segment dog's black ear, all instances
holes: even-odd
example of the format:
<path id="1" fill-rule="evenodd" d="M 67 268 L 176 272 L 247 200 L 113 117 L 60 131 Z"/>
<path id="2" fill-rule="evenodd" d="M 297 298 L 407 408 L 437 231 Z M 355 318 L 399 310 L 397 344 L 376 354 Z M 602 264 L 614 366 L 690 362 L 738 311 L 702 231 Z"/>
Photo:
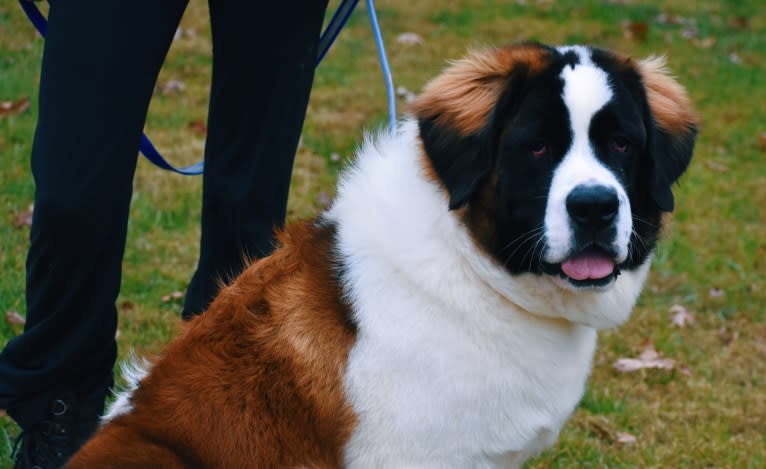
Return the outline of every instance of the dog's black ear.
<path id="1" fill-rule="evenodd" d="M 474 133 L 467 135 L 462 135 L 458 130 L 447 124 L 439 122 L 436 116 L 419 118 L 419 128 L 424 150 L 434 171 L 449 193 L 449 209 L 453 210 L 463 206 L 479 184 L 490 171 L 492 163 L 492 157 L 486 143 L 486 132 L 483 128 Z"/>
<path id="2" fill-rule="evenodd" d="M 675 206 L 672 191 L 672 186 L 686 170 L 692 158 L 698 127 L 698 119 L 695 115 L 685 89 L 670 76 L 664 66 L 664 58 L 650 58 L 638 63 L 638 67 L 646 92 L 650 116 L 648 124 L 648 147 L 650 170 L 650 194 L 660 211 L 671 212 Z"/>
<path id="3" fill-rule="evenodd" d="M 652 132 L 650 146 L 650 158 L 652 178 L 650 182 L 650 192 L 654 201 L 661 211 L 670 212 L 674 210 L 674 199 L 671 188 L 685 171 L 690 163 L 693 152 L 697 132 L 696 125 L 682 133 L 674 135 L 658 127 Z"/>
<path id="4" fill-rule="evenodd" d="M 530 69 L 541 68 L 550 50 L 536 44 L 518 44 L 502 48 L 473 53 L 454 63 L 428 85 L 411 107 L 411 112 L 417 118 L 426 161 L 439 181 L 449 193 L 449 208 L 453 210 L 463 206 L 492 169 L 494 158 L 492 140 L 496 109 L 507 109 L 508 103 L 522 86 Z"/>

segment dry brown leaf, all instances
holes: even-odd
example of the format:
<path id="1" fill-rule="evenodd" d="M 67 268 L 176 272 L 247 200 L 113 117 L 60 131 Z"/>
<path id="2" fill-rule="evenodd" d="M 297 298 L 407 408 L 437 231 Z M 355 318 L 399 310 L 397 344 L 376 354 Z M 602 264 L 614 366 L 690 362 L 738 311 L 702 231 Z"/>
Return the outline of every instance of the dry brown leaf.
<path id="1" fill-rule="evenodd" d="M 610 443 L 626 445 L 635 443 L 637 441 L 636 437 L 626 432 L 618 430 L 615 424 L 605 417 L 600 415 L 593 415 L 586 417 L 584 422 L 585 428 L 600 438 Z"/>
<path id="2" fill-rule="evenodd" d="M 0 119 L 12 115 L 17 115 L 22 113 L 26 111 L 30 106 L 30 102 L 27 97 L 23 97 L 19 99 L 14 101 L 0 101 Z"/>
<path id="3" fill-rule="evenodd" d="M 626 373 L 632 372 L 644 369 L 659 369 L 672 370 L 675 365 L 675 361 L 671 359 L 654 359 L 650 360 L 630 358 L 621 358 L 616 361 L 613 366 L 614 369 L 619 372 Z"/>
<path id="4" fill-rule="evenodd" d="M 651 339 L 645 339 L 641 344 L 641 352 L 639 357 L 642 359 L 650 360 L 658 358 L 660 355 L 656 350 Z"/>
<path id="5" fill-rule="evenodd" d="M 672 315 L 671 319 L 671 323 L 676 326 L 683 328 L 688 324 L 694 323 L 696 319 L 694 314 L 686 309 L 683 305 L 675 304 L 671 306 L 669 311 Z"/>
<path id="6" fill-rule="evenodd" d="M 615 431 L 614 426 L 608 419 L 602 416 L 594 416 L 589 417 L 585 420 L 585 424 L 588 430 L 595 434 L 603 440 L 614 441 L 614 435 Z"/>
<path id="7" fill-rule="evenodd" d="M 661 13 L 656 19 L 657 22 L 661 24 L 672 25 L 676 25 L 685 24 L 689 22 L 686 18 L 670 13 Z"/>
<path id="8" fill-rule="evenodd" d="M 615 441 L 618 443 L 623 444 L 633 444 L 637 441 L 636 437 L 628 433 L 624 432 L 617 432 Z"/>
<path id="9" fill-rule="evenodd" d="M 7 324 L 16 325 L 25 325 L 25 318 L 15 311 L 7 311 L 5 316 Z"/>
<path id="10" fill-rule="evenodd" d="M 15 228 L 21 228 L 31 226 L 32 222 L 33 215 L 34 209 L 34 204 L 30 204 L 26 210 L 19 212 L 15 214 L 13 224 Z"/>
<path id="11" fill-rule="evenodd" d="M 397 43 L 409 46 L 414 45 L 419 45 L 423 43 L 423 38 L 419 35 L 413 32 L 406 32 L 399 35 L 396 39 Z"/>
<path id="12" fill-rule="evenodd" d="M 676 362 L 672 359 L 662 357 L 655 349 L 651 340 L 645 340 L 642 345 L 642 350 L 638 358 L 620 358 L 612 365 L 616 371 L 624 373 L 632 372 L 644 369 L 659 369 L 672 370 L 675 366 Z"/>
<path id="13" fill-rule="evenodd" d="M 327 192 L 323 191 L 320 191 L 316 196 L 316 202 L 318 203 L 321 208 L 325 208 L 329 207 L 332 201 L 331 197 L 329 196 Z"/>
<path id="14" fill-rule="evenodd" d="M 646 41 L 648 37 L 649 25 L 645 22 L 637 22 L 628 20 L 622 23 L 623 34 L 626 39 L 642 42 Z"/>
<path id="15" fill-rule="evenodd" d="M 197 33 L 196 29 L 192 28 L 184 28 L 178 27 L 174 35 L 173 40 L 174 41 L 181 39 L 185 36 L 189 38 L 193 39 L 197 37 Z"/>
<path id="16" fill-rule="evenodd" d="M 186 86 L 183 81 L 171 79 L 169 80 L 160 88 L 163 95 L 168 96 L 178 94 L 186 90 Z"/>
<path id="17" fill-rule="evenodd" d="M 725 326 L 724 326 L 719 329 L 718 334 L 720 340 L 724 346 L 728 346 L 739 338 L 739 331 L 735 330 L 732 330 Z"/>
<path id="18" fill-rule="evenodd" d="M 712 298 L 720 298 L 724 296 L 725 296 L 725 290 L 721 289 L 714 287 L 715 288 L 711 288 L 709 292 L 709 296 Z"/>
<path id="19" fill-rule="evenodd" d="M 188 128 L 194 133 L 198 135 L 204 136 L 207 132 L 207 128 L 205 122 L 202 120 L 198 119 L 189 123 Z"/>
<path id="20" fill-rule="evenodd" d="M 762 132 L 759 136 L 758 139 L 759 147 L 761 151 L 766 151 L 766 132 Z"/>
<path id="21" fill-rule="evenodd" d="M 169 302 L 173 300 L 177 300 L 183 298 L 184 294 L 183 292 L 179 291 L 175 291 L 163 296 L 162 299 L 163 302 Z"/>
<path id="22" fill-rule="evenodd" d="M 696 26 L 692 25 L 683 29 L 681 32 L 682 37 L 689 40 L 697 38 L 699 35 L 699 30 Z"/>
<path id="23" fill-rule="evenodd" d="M 725 173 L 729 171 L 729 166 L 723 163 L 711 160 L 709 160 L 705 162 L 705 166 L 709 169 L 716 172 Z"/>
<path id="24" fill-rule="evenodd" d="M 717 42 L 715 38 L 711 36 L 702 39 L 694 42 L 695 45 L 701 48 L 706 49 L 712 48 L 716 43 Z"/>
<path id="25" fill-rule="evenodd" d="M 749 18 L 745 16 L 739 16 L 734 19 L 733 24 L 733 25 L 735 29 L 742 30 L 748 28 L 749 22 Z"/>

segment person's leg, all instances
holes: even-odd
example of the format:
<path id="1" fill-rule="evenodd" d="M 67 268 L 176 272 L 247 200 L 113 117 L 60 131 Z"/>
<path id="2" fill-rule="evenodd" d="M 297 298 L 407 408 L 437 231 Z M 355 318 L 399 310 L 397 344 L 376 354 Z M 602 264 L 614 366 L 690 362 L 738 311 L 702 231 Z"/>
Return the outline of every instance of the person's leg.
<path id="1" fill-rule="evenodd" d="M 229 280 L 242 270 L 245 257 L 256 258 L 269 254 L 273 247 L 273 228 L 283 226 L 292 166 L 305 114 L 313 78 L 319 37 L 327 0 L 312 0 L 269 2 L 210 0 L 213 41 L 213 73 L 205 163 L 200 260 L 186 295 L 183 316 L 188 318 L 205 310 L 217 291 L 221 280 Z"/>
<path id="2" fill-rule="evenodd" d="M 27 260 L 27 320 L 24 333 L 10 341 L 0 355 L 0 408 L 5 408 L 26 432 L 64 407 L 92 429 L 100 412 L 116 355 L 116 300 L 120 284 L 120 273 L 139 138 L 156 78 L 187 0 L 113 0 L 52 0 L 41 74 L 39 112 L 31 163 L 36 186 L 30 249 Z"/>

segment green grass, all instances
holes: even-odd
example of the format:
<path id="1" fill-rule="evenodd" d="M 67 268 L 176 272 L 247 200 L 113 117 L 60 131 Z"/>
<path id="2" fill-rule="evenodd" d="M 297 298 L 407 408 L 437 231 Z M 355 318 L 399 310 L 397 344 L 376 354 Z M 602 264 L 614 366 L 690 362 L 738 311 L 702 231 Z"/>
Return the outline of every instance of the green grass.
<path id="1" fill-rule="evenodd" d="M 459 57 L 470 47 L 528 39 L 552 43 L 583 42 L 623 51 L 637 57 L 665 53 L 677 77 L 689 90 L 703 121 L 693 164 L 676 191 L 677 207 L 655 261 L 650 280 L 628 324 L 618 330 L 602 332 L 588 391 L 554 447 L 529 464 L 529 468 L 766 468 L 766 281 L 766 216 L 766 149 L 758 138 L 766 129 L 766 9 L 760 0 L 722 1 L 663 1 L 527 0 L 523 2 L 475 0 L 390 0 L 380 3 L 379 11 L 396 84 L 417 92 L 451 58 Z M 132 349 L 144 354 L 160 350 L 174 333 L 181 302 L 161 300 L 164 295 L 184 288 L 196 264 L 201 179 L 170 175 L 141 160 L 137 171 L 120 299 L 120 348 L 122 356 Z M 359 10 L 318 71 L 294 173 L 289 212 L 291 218 L 310 216 L 320 208 L 319 192 L 332 195 L 335 178 L 360 141 L 364 129 L 384 125 L 386 113 L 385 94 L 366 17 Z M 24 264 L 28 241 L 27 227 L 15 228 L 13 218 L 33 201 L 33 185 L 28 163 L 36 116 L 36 90 L 42 45 L 13 1 L 0 4 L 0 102 L 29 96 L 33 106 L 23 114 L 0 119 L 0 312 L 24 311 Z M 184 33 L 174 44 L 158 83 L 182 79 L 187 90 L 167 97 L 158 92 L 150 109 L 146 130 L 160 149 L 176 164 L 199 161 L 205 140 L 188 129 L 189 122 L 205 118 L 211 61 L 206 2 L 192 0 L 183 22 Z M 651 339 L 658 351 L 688 367 L 688 372 L 654 370 L 620 375 L 610 367 L 618 357 L 637 356 L 645 339 Z M 695 313 L 698 321 L 682 329 L 670 325 L 669 307 L 679 303 Z M 0 466 L 9 464 L 5 432 L 11 440 L 19 431 L 9 419 L 0 419 Z M 398 44 L 395 37 L 409 31 L 422 35 L 424 43 L 413 46 Z M 20 330 L 0 320 L 0 337 L 4 343 Z M 630 24 L 647 27 L 645 39 L 625 35 Z M 631 445 L 616 441 L 617 432 L 629 433 L 637 439 Z M 696 37 L 684 38 L 694 25 Z M 680 21 L 660 21 L 660 15 L 676 19 Z"/>

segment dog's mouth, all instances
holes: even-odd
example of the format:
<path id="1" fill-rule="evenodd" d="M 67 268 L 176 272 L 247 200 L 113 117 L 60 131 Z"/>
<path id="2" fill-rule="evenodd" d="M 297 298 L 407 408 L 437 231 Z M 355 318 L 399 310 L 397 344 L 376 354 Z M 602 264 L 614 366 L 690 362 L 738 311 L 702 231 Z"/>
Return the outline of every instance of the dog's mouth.
<path id="1" fill-rule="evenodd" d="M 544 269 L 545 273 L 552 275 L 557 275 L 575 287 L 603 287 L 608 285 L 618 276 L 620 272 L 615 260 L 614 254 L 595 244 L 591 244 L 571 255 L 561 262 L 554 264 L 547 264 Z"/>

